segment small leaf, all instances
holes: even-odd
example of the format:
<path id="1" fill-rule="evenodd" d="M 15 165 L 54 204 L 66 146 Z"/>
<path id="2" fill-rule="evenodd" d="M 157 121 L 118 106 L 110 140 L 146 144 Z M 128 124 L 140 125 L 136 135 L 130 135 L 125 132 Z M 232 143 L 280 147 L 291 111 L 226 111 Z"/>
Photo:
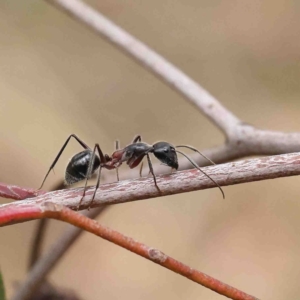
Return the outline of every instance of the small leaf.
<path id="1" fill-rule="evenodd" d="M 2 275 L 0 270 L 0 300 L 4 300 L 6 299 L 5 294 L 4 285 Z"/>

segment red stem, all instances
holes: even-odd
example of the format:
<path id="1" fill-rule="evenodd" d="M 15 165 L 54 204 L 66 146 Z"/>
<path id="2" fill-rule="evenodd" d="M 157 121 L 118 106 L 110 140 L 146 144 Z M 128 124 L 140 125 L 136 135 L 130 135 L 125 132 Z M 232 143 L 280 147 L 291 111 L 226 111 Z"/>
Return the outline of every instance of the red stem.
<path id="1" fill-rule="evenodd" d="M 18 205 L 7 208 L 0 210 L 0 226 L 2 226 L 16 222 L 26 221 L 35 218 L 50 218 L 63 221 L 83 229 L 122 247 L 156 263 L 212 290 L 231 299 L 242 300 L 252 300 L 258 299 L 219 281 L 203 273 L 191 268 L 176 260 L 168 256 L 159 250 L 149 247 L 130 238 L 116 231 L 99 224 L 99 223 L 66 207 L 48 201 L 40 204 Z"/>
<path id="2" fill-rule="evenodd" d="M 30 188 L 23 188 L 18 186 L 5 184 L 0 182 L 0 197 L 2 197 L 17 200 L 22 200 L 28 198 L 36 197 L 36 196 L 44 194 L 45 192 L 43 191 Z"/>

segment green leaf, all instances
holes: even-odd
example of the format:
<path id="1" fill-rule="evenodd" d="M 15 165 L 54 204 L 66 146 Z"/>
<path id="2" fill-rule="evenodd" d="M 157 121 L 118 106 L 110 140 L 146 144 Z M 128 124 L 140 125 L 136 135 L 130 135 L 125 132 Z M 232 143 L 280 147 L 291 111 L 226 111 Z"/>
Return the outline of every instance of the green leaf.
<path id="1" fill-rule="evenodd" d="M 2 275 L 0 270 L 0 300 L 4 300 L 6 299 L 5 294 L 5 292 L 3 280 Z"/>

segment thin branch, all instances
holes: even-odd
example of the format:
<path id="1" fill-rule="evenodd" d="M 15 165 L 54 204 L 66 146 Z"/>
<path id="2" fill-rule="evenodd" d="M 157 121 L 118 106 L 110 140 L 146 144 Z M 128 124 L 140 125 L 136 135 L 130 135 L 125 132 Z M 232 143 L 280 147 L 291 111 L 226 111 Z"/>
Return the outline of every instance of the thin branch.
<path id="1" fill-rule="evenodd" d="M 46 0 L 50 3 L 62 9 L 77 20 L 79 20 L 113 44 L 118 47 L 128 55 L 144 66 L 147 69 L 160 78 L 175 90 L 180 93 L 192 104 L 198 108 L 226 134 L 229 132 L 231 127 L 239 123 L 239 119 L 229 111 L 200 85 L 190 78 L 180 70 L 154 51 L 101 14 L 80 0 Z"/>
<path id="2" fill-rule="evenodd" d="M 214 183 L 194 168 L 193 170 L 181 171 L 166 175 L 157 176 L 157 182 L 162 193 L 158 192 L 153 182 L 153 178 L 144 178 L 133 180 L 128 180 L 115 183 L 102 185 L 97 191 L 94 201 L 93 207 L 97 207 L 105 204 L 114 204 L 146 199 L 206 189 L 215 187 Z M 300 153 L 287 154 L 253 159 L 202 168 L 203 170 L 216 180 L 220 186 L 224 186 L 269 179 L 298 175 L 300 174 Z M 26 207 L 35 205 L 37 210 L 40 204 L 46 201 L 50 201 L 56 204 L 62 204 L 75 210 L 82 196 L 83 188 L 72 189 L 52 192 L 36 197 L 35 199 L 0 205 L 0 226 L 22 222 L 23 218 L 28 219 L 36 219 L 35 211 L 31 209 L 26 214 Z M 81 209 L 87 208 L 87 206 L 90 202 L 95 188 L 91 186 L 86 192 L 86 196 L 82 204 Z M 10 211 L 14 212 L 18 207 L 22 208 L 22 214 L 17 219 L 15 214 L 10 215 Z"/>
<path id="3" fill-rule="evenodd" d="M 300 151 L 300 133 L 298 132 L 287 133 L 267 130 L 258 129 L 248 124 L 242 123 L 239 126 L 235 127 L 230 136 L 228 142 L 232 152 L 237 152 L 240 156 L 259 155 L 272 155 L 285 153 L 298 152 Z"/>
<path id="4" fill-rule="evenodd" d="M 25 206 L 19 206 L 14 212 L 18 215 L 22 215 L 29 217 L 34 214 L 37 218 L 51 218 L 63 221 L 85 230 L 124 248 L 179 274 L 220 294 L 228 297 L 232 299 L 249 300 L 258 299 L 219 281 L 203 273 L 191 268 L 176 260 L 168 256 L 159 250 L 149 247 L 130 238 L 118 232 L 99 224 L 95 221 L 88 218 L 61 205 L 55 204 L 49 201 L 42 203 L 38 206 L 33 204 Z M 24 296 L 24 290 L 20 289 L 17 294 L 13 298 L 13 300 L 24 300 L 29 298 Z M 32 210 L 32 214 L 28 213 Z"/>
<path id="5" fill-rule="evenodd" d="M 29 264 L 30 270 L 24 281 L 20 287 L 23 291 L 22 295 L 31 295 L 38 291 L 49 273 L 51 272 L 65 252 L 67 252 L 70 247 L 81 235 L 82 229 L 77 227 L 71 227 L 66 229 L 58 239 L 42 257 L 40 257 L 41 250 L 41 246 L 43 239 L 45 228 L 47 223 L 51 220 L 47 219 L 38 220 L 37 231 L 36 235 L 31 248 L 31 252 Z M 86 213 L 85 215 L 90 218 L 94 219 L 109 206 L 103 206 Z M 219 155 L 220 151 L 216 149 L 216 151 L 210 151 L 211 154 L 216 153 L 219 159 L 223 157 L 228 159 L 226 154 L 225 156 Z M 58 190 L 63 188 L 63 186 L 59 185 L 51 190 Z M 217 162 L 221 162 L 218 159 Z"/>
<path id="6" fill-rule="evenodd" d="M 226 184 L 229 184 L 264 179 L 285 176 L 295 175 L 299 174 L 299 168 L 297 168 L 300 159 L 298 154 L 292 154 L 286 155 L 272 157 L 240 162 L 235 163 L 235 169 L 231 169 L 231 173 L 227 171 L 229 164 L 217 167 L 222 167 L 222 170 L 219 170 L 219 173 L 225 173 L 232 181 Z M 64 250 L 60 251 L 59 246 L 56 252 L 56 256 L 46 255 L 46 263 L 38 265 L 34 269 L 30 276 L 25 282 L 25 289 L 27 286 L 27 290 L 33 290 L 35 284 L 38 284 L 49 270 L 50 266 L 56 261 L 56 258 L 61 256 Z M 0 211 L 0 220 L 17 222 L 17 221 L 23 221 L 27 218 L 36 218 L 40 217 L 36 213 L 36 208 L 33 201 L 32 206 L 32 211 L 27 207 L 17 205 L 16 210 L 21 207 L 21 211 L 14 215 L 15 211 L 8 207 L 2 207 L 6 211 Z M 64 245 L 67 246 L 68 236 L 63 236 L 60 241 L 64 241 Z M 72 239 L 72 233 L 68 238 Z M 38 207 L 39 207 L 44 204 L 39 204 Z M 58 247 L 61 243 L 57 243 Z M 247 176 L 251 174 L 254 176 Z M 238 176 L 234 175 L 238 174 Z"/>
<path id="7" fill-rule="evenodd" d="M 26 279 L 24 284 L 30 286 L 33 291 L 32 287 L 38 288 L 41 282 L 53 268 L 57 262 L 64 253 L 68 249 L 71 244 L 70 240 L 74 243 L 79 236 L 80 229 L 76 227 L 72 227 L 72 229 L 66 231 L 51 248 L 37 263 L 31 271 Z M 236 151 L 231 151 L 230 145 L 226 144 L 219 147 L 209 149 L 201 151 L 212 158 L 216 163 L 220 163 L 238 158 L 242 152 Z M 202 165 L 202 166 L 207 164 L 207 161 L 197 154 L 195 154 L 193 159 L 198 160 L 198 164 Z M 88 216 L 93 219 L 95 214 L 96 216 L 102 211 L 102 207 L 99 207 L 100 211 L 92 210 Z M 132 178 L 137 177 L 137 173 L 132 170 L 129 174 L 129 172 L 126 173 L 126 178 Z M 188 161 L 184 161 L 186 162 L 181 162 L 181 169 L 187 169 L 191 166 Z M 166 168 L 160 165 L 156 165 L 156 171 L 159 171 L 161 173 L 166 172 Z M 42 225 L 47 219 L 41 219 L 40 221 Z M 273 147 L 268 151 L 273 152 L 276 147 Z M 34 261 L 37 261 L 35 255 Z M 105 179 L 111 179 L 110 177 Z M 282 133 L 278 133 L 279 135 Z M 108 173 L 109 175 L 112 173 Z"/>

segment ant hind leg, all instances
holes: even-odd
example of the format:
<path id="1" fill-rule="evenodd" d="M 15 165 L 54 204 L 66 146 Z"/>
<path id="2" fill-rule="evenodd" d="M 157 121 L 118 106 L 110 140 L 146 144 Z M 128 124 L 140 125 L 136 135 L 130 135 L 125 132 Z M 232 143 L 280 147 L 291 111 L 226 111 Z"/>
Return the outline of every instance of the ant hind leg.
<path id="1" fill-rule="evenodd" d="M 104 156 L 99 144 L 95 144 L 89 164 L 88 169 L 86 175 L 86 179 L 83 194 L 81 199 L 77 207 L 77 209 L 78 211 L 80 207 L 83 199 L 85 196 L 86 191 L 87 187 L 88 180 L 89 180 L 93 172 L 93 166 L 96 153 L 96 149 L 97 150 L 100 158 L 100 164 L 98 173 L 97 178 L 97 182 L 94 193 L 92 197 L 92 199 L 88 207 L 88 210 L 92 204 L 95 197 L 96 192 L 98 188 L 99 187 L 101 174 L 102 164 L 106 162 L 105 160 L 105 156 Z"/>
<path id="2" fill-rule="evenodd" d="M 100 163 L 100 165 L 97 177 L 97 181 L 94 192 L 92 198 L 92 199 L 88 207 L 88 209 L 90 208 L 94 201 L 95 196 L 98 188 L 99 188 L 100 184 L 101 174 L 102 166 Z M 101 157 L 103 157 L 103 154 L 101 149 L 99 145 L 100 144 L 95 144 L 95 146 L 94 150 L 97 149 L 100 156 Z M 105 164 L 105 161 L 104 162 Z"/>
<path id="3" fill-rule="evenodd" d="M 51 171 L 55 166 L 61 155 L 68 144 L 68 143 L 72 137 L 85 149 L 90 149 L 88 145 L 86 144 L 79 138 L 74 134 L 71 134 L 67 139 L 58 153 L 51 165 L 43 180 L 41 186 L 38 188 L 40 189 L 42 188 L 48 176 Z"/>

